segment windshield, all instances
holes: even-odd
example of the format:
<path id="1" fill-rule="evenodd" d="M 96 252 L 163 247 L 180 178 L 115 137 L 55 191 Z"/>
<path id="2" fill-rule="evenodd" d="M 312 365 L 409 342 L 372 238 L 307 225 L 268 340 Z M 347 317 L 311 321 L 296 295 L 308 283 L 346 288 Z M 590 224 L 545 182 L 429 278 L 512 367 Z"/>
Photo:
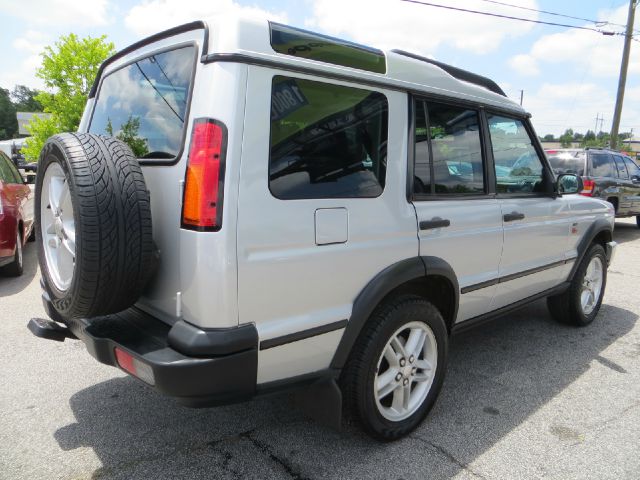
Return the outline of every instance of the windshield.
<path id="1" fill-rule="evenodd" d="M 195 60 L 195 47 L 189 46 L 152 55 L 128 65 L 106 76 L 102 82 L 89 129 L 92 133 L 114 136 L 128 144 L 138 158 L 174 159 L 181 150 L 192 73 Z"/>
<path id="2" fill-rule="evenodd" d="M 555 174 L 564 174 L 568 173 L 582 176 L 584 175 L 585 161 L 585 157 L 584 153 L 570 154 L 572 153 L 563 153 L 549 156 L 548 157 L 549 162 Z"/>

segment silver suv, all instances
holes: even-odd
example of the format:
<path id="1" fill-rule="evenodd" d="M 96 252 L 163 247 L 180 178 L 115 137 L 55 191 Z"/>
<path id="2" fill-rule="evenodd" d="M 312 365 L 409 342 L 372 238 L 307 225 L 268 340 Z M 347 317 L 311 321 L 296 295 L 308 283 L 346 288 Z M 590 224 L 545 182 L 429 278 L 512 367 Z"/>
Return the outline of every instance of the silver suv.
<path id="1" fill-rule="evenodd" d="M 157 34 L 125 49 L 102 64 L 78 132 L 50 138 L 40 157 L 36 212 L 44 305 L 51 320 L 33 319 L 28 326 L 38 336 L 59 340 L 78 337 L 97 360 L 117 367 L 185 405 L 206 406 L 234 402 L 285 387 L 305 384 L 326 417 L 338 420 L 343 402 L 371 435 L 384 440 L 397 439 L 414 429 L 432 408 L 444 378 L 450 334 L 547 296 L 553 317 L 576 326 L 590 324 L 598 313 L 605 288 L 607 267 L 616 246 L 611 237 L 615 215 L 609 203 L 577 195 L 582 181 L 574 175 L 554 176 L 526 114 L 489 79 L 403 51 L 382 51 L 274 23 L 218 18 L 209 23 L 195 22 Z"/>

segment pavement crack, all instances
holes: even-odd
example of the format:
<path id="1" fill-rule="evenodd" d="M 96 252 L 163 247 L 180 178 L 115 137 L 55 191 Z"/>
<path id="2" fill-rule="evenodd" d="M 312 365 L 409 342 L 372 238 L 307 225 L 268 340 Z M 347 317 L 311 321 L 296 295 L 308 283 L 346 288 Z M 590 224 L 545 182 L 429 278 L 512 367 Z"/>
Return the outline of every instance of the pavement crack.
<path id="1" fill-rule="evenodd" d="M 289 476 L 292 480 L 308 480 L 307 477 L 303 477 L 297 468 L 287 460 L 276 455 L 268 444 L 259 440 L 252 435 L 253 431 L 240 435 L 249 441 L 261 452 L 282 468 Z"/>
<path id="2" fill-rule="evenodd" d="M 415 435 L 410 435 L 409 438 L 415 439 L 420 441 L 424 443 L 432 448 L 458 467 L 472 475 L 473 477 L 478 478 L 484 480 L 488 480 L 483 475 L 476 471 L 468 464 L 458 459 L 452 454 L 443 447 L 439 445 L 433 443 L 419 436 Z"/>

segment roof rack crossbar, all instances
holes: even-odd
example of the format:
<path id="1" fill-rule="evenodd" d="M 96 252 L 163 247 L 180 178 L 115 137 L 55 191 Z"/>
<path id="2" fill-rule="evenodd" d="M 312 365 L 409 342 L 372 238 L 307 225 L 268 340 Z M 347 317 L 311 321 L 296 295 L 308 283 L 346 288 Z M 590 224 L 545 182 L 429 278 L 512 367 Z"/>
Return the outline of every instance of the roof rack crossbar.
<path id="1" fill-rule="evenodd" d="M 395 49 L 391 52 L 401 55 L 421 61 L 432 64 L 440 68 L 454 77 L 460 80 L 475 84 L 483 87 L 493 92 L 505 97 L 507 96 L 497 83 L 488 78 L 459 68 L 425 57 L 413 53 L 398 49 Z"/>

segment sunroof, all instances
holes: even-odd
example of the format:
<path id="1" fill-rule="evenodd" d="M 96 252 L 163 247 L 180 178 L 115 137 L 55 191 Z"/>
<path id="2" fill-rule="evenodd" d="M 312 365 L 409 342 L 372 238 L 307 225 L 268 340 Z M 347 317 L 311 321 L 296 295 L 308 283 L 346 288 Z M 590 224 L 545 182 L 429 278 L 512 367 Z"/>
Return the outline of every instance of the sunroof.
<path id="1" fill-rule="evenodd" d="M 271 22 L 271 44 L 274 50 L 279 53 L 307 59 L 379 73 L 386 73 L 386 60 L 383 51 L 342 40 L 295 28 Z"/>

